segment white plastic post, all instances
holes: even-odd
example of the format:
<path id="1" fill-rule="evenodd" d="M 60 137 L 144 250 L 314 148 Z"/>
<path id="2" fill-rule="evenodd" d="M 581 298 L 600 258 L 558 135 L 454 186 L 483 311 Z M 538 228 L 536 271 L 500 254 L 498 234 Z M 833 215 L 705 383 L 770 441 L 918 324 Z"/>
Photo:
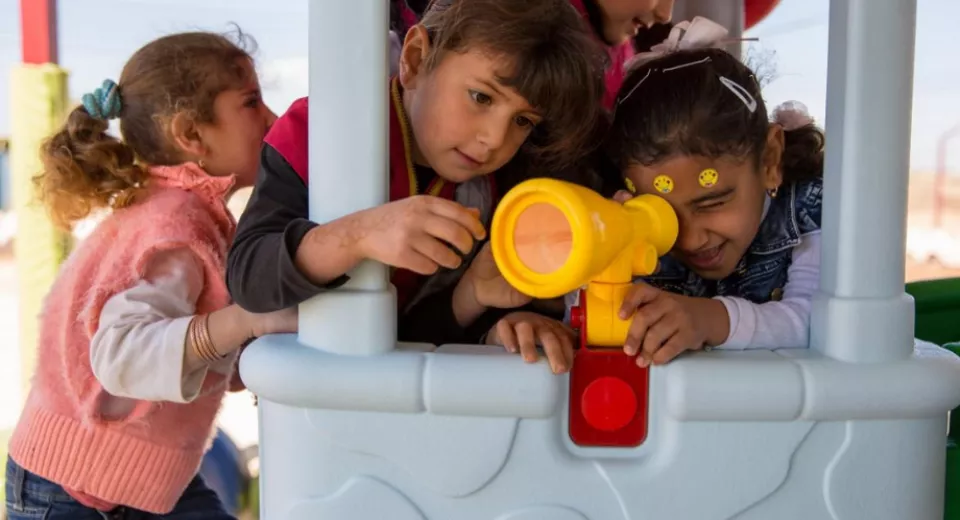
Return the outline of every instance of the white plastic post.
<path id="1" fill-rule="evenodd" d="M 729 37 L 733 40 L 742 37 L 745 23 L 744 0 L 725 1 L 711 0 L 677 0 L 674 6 L 674 14 L 673 18 L 675 21 L 690 20 L 697 16 L 705 17 L 727 28 L 729 32 Z M 736 56 L 742 56 L 742 45 L 738 40 L 724 46 L 725 50 Z"/>
<path id="2" fill-rule="evenodd" d="M 311 221 L 323 223 L 388 201 L 388 120 L 388 2 L 367 0 L 355 2 L 328 2 L 311 4 L 309 11 L 310 108 L 309 113 L 309 204 Z M 396 302 L 384 265 L 366 261 L 350 273 L 351 279 L 343 288 L 325 293 L 300 305 L 299 338 L 304 345 L 340 354 L 372 355 L 393 349 L 396 339 Z"/>
<path id="3" fill-rule="evenodd" d="M 853 362 L 878 362 L 904 358 L 912 354 L 914 303 L 904 292 L 906 213 L 910 147 L 916 0 L 831 0 L 830 15 L 826 131 L 828 137 L 822 214 L 823 244 L 820 291 L 815 298 L 811 326 L 811 345 L 830 357 Z"/>

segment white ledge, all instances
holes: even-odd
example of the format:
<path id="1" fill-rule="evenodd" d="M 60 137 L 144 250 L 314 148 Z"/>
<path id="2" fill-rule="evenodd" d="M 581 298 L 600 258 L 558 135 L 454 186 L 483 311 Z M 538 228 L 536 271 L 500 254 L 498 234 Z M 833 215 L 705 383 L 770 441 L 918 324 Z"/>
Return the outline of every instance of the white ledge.
<path id="1" fill-rule="evenodd" d="M 428 344 L 400 344 L 396 350 L 374 356 L 347 356 L 328 353 L 299 344 L 295 335 L 277 335 L 259 339 L 245 349 L 240 361 L 241 378 L 250 390 L 270 401 L 296 407 L 307 408 L 449 415 L 531 418 L 549 418 L 557 413 L 564 380 L 554 375 L 541 363 L 533 365 L 524 363 L 519 356 L 507 354 L 501 348 L 480 346 L 445 346 L 435 350 Z"/>
<path id="2" fill-rule="evenodd" d="M 679 421 L 713 421 L 736 420 L 790 421 L 871 420 L 921 418 L 942 414 L 960 404 L 960 358 L 939 347 L 921 345 L 906 359 L 880 363 L 856 364 L 830 359 L 808 349 L 763 350 L 738 352 L 722 351 L 706 352 L 688 356 L 664 367 L 666 413 Z"/>
<path id="3" fill-rule="evenodd" d="M 530 365 L 496 347 L 470 346 L 445 346 L 435 350 L 429 345 L 402 344 L 395 350 L 375 356 L 347 356 L 328 353 L 299 344 L 294 334 L 265 337 L 248 346 L 240 360 L 240 372 L 247 387 L 266 400 L 299 408 L 492 417 L 547 418 L 558 414 L 567 387 L 565 376 L 554 376 L 544 362 Z M 808 349 L 739 352 L 719 351 L 689 354 L 661 368 L 650 393 L 663 398 L 665 415 L 679 421 L 721 421 L 868 420 L 923 418 L 943 414 L 960 404 L 960 358 L 936 346 L 919 346 L 910 358 L 882 363 L 856 364 L 830 359 Z"/>

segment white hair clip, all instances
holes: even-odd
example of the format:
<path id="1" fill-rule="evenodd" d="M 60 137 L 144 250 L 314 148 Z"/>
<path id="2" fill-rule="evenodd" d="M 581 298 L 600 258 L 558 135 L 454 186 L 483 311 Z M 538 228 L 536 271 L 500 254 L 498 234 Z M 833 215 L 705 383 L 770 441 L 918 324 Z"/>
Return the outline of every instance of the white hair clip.
<path id="1" fill-rule="evenodd" d="M 742 86 L 736 82 L 726 77 L 720 76 L 719 79 L 722 84 L 743 102 L 750 113 L 755 112 L 758 104 L 755 98 Z"/>

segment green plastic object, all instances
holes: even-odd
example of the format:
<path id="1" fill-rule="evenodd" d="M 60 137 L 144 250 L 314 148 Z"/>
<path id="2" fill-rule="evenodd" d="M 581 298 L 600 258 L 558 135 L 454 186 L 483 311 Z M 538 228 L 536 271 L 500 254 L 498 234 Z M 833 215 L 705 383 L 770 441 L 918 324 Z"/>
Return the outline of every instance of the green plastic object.
<path id="1" fill-rule="evenodd" d="M 906 292 L 914 297 L 916 303 L 915 307 L 916 313 L 915 336 L 926 341 L 942 345 L 952 342 L 960 341 L 960 278 L 949 278 L 945 279 L 914 282 L 906 285 Z"/>
<path id="2" fill-rule="evenodd" d="M 950 412 L 949 427 L 947 441 L 946 458 L 945 501 L 944 520 L 960 520 L 960 446 L 960 407 Z M 946 344 L 943 346 L 955 354 L 960 355 L 960 342 Z"/>
<path id="3" fill-rule="evenodd" d="M 906 292 L 915 298 L 915 337 L 941 345 L 960 356 L 960 297 L 960 278 L 923 281 L 907 284 Z M 949 431 L 946 443 L 946 470 L 944 520 L 960 520 L 960 446 L 960 407 L 950 412 Z"/>

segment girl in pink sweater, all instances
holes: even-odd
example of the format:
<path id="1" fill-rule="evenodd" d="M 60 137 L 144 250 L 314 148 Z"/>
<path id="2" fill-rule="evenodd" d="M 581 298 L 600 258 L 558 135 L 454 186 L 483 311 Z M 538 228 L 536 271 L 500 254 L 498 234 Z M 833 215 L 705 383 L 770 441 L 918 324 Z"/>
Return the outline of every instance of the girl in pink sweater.
<path id="1" fill-rule="evenodd" d="M 264 105 L 251 58 L 240 43 L 210 33 L 183 33 L 160 38 L 137 51 L 125 66 L 118 84 L 108 80 L 71 112 L 64 127 L 42 147 L 43 171 L 36 179 L 39 194 L 55 222 L 65 228 L 97 209 L 107 209 L 110 215 L 73 251 L 48 295 L 42 312 L 37 367 L 32 387 L 10 445 L 6 476 L 6 508 L 9 519 L 230 519 L 215 494 L 196 476 L 225 390 L 242 387 L 234 371 L 237 354 L 244 342 L 263 334 L 296 330 L 296 310 L 257 315 L 232 306 L 223 280 L 226 254 L 236 226 L 224 202 L 234 189 L 252 184 L 258 167 L 260 143 L 276 116 Z M 111 119 L 118 119 L 123 142 L 106 134 Z"/>

